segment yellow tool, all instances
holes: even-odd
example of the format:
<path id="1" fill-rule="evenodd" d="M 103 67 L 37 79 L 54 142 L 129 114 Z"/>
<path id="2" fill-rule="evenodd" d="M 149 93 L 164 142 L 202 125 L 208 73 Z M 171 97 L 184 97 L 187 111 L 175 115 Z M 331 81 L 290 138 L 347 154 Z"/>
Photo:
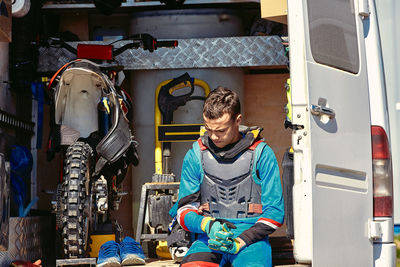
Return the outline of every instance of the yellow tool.
<path id="1" fill-rule="evenodd" d="M 159 139 L 159 128 L 161 125 L 167 127 L 175 125 L 176 126 L 200 126 L 197 124 L 169 124 L 172 122 L 163 122 L 164 124 L 162 125 L 162 115 L 160 109 L 158 100 L 160 91 L 162 87 L 174 80 L 170 79 L 165 81 L 164 81 L 159 84 L 156 89 L 155 98 L 155 158 L 155 173 L 159 174 L 163 174 L 162 143 Z M 205 97 L 207 97 L 210 92 L 210 89 L 207 83 L 199 79 L 194 78 L 194 86 L 200 86 L 204 91 Z M 169 89 L 169 93 L 172 94 L 174 91 L 191 86 L 188 82 L 182 82 Z M 192 134 L 195 132 L 179 132 L 177 130 L 175 135 Z M 199 132 L 194 133 L 198 136 Z M 185 141 L 190 141 L 186 139 Z"/>

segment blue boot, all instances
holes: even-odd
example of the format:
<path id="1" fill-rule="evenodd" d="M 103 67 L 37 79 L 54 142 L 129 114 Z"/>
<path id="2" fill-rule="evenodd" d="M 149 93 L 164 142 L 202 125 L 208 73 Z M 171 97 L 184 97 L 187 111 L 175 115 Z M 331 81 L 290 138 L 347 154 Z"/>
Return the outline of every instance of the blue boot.
<path id="1" fill-rule="evenodd" d="M 141 265 L 145 264 L 145 258 L 144 253 L 139 243 L 134 240 L 133 238 L 129 237 L 125 237 L 123 241 L 120 244 L 120 254 L 122 262 L 122 266 L 133 265 Z"/>
<path id="2" fill-rule="evenodd" d="M 120 267 L 121 265 L 120 249 L 120 245 L 116 242 L 112 240 L 108 241 L 101 246 L 99 252 L 97 263 L 96 267 Z"/>

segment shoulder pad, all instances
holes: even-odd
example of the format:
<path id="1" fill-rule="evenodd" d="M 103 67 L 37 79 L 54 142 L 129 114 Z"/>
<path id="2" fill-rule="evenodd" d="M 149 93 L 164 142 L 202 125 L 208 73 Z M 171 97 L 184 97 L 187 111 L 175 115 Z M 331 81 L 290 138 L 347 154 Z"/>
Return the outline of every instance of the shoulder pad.
<path id="1" fill-rule="evenodd" d="M 198 138 L 197 142 L 198 142 L 201 152 L 202 151 L 206 150 L 207 148 L 203 143 L 201 139 L 202 138 Z"/>
<path id="2" fill-rule="evenodd" d="M 249 149 L 254 151 L 258 145 L 264 142 L 261 138 L 260 140 L 255 141 L 249 148 Z"/>

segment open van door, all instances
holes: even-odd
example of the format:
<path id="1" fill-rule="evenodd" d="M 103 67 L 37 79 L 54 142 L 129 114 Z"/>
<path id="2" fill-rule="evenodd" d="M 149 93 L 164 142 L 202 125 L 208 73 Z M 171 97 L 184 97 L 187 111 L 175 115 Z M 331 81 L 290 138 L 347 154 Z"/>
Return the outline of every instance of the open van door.
<path id="1" fill-rule="evenodd" d="M 304 263 L 310 263 L 314 266 L 373 266 L 373 242 L 369 238 L 369 225 L 373 215 L 373 195 L 370 114 L 364 38 L 368 30 L 368 13 L 366 1 L 360 0 L 288 0 L 288 14 L 293 123 L 296 128 L 293 133 L 292 140 L 294 151 L 294 177 L 293 198 L 294 234 L 295 238 L 294 251 L 296 261 Z"/>

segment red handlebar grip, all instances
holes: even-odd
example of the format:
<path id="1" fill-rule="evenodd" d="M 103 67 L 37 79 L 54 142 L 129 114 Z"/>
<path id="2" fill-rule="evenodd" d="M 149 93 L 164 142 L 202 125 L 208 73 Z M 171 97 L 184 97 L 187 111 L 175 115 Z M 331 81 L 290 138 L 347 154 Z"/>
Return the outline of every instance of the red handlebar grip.
<path id="1" fill-rule="evenodd" d="M 157 40 L 156 43 L 156 47 L 158 48 L 163 47 L 170 48 L 174 48 L 178 46 L 178 41 L 176 40 L 160 41 Z"/>

